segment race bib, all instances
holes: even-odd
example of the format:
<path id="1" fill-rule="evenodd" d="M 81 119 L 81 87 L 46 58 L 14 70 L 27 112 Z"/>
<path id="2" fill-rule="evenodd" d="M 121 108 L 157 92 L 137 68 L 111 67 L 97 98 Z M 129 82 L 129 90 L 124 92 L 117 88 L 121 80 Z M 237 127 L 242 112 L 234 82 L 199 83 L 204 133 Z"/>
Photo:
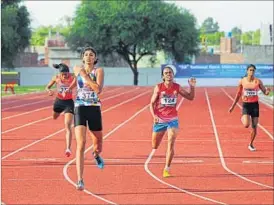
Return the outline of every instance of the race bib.
<path id="1" fill-rule="evenodd" d="M 160 103 L 163 105 L 176 105 L 177 101 L 177 98 L 175 97 L 171 98 L 167 97 L 163 97 L 162 99 L 161 97 Z"/>
<path id="2" fill-rule="evenodd" d="M 65 92 L 69 90 L 69 87 L 60 87 L 59 89 L 59 93 L 61 93 Z"/>
<path id="3" fill-rule="evenodd" d="M 87 102 L 90 102 L 95 103 L 93 102 L 98 102 L 98 98 L 97 94 L 93 91 L 80 90 L 80 92 L 78 94 L 79 99 Z"/>
<path id="4" fill-rule="evenodd" d="M 255 90 L 244 90 L 244 96 L 248 97 L 257 96 L 257 91 Z"/>

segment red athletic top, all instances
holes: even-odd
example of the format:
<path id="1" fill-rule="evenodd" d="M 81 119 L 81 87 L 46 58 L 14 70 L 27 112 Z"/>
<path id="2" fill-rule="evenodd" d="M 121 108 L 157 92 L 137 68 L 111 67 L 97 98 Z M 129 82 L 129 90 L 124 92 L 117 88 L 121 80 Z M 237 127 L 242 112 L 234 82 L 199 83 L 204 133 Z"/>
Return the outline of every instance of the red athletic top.
<path id="1" fill-rule="evenodd" d="M 160 118 L 160 122 L 166 122 L 177 119 L 178 117 L 177 111 L 176 108 L 178 97 L 180 86 L 180 85 L 176 83 L 172 83 L 172 85 L 171 86 L 167 88 L 164 83 L 161 83 L 157 85 L 158 87 L 158 97 L 156 101 L 156 105 L 154 109 L 155 115 Z"/>
<path id="2" fill-rule="evenodd" d="M 245 102 L 250 103 L 254 102 L 258 102 L 258 92 L 260 88 L 259 87 L 260 82 L 259 79 L 255 78 L 254 79 L 252 82 L 249 82 L 245 76 L 244 78 L 240 80 L 239 84 L 242 85 L 240 91 L 240 92 L 242 95 L 242 101 Z"/>
<path id="3" fill-rule="evenodd" d="M 57 98 L 61 99 L 62 100 L 66 100 L 71 99 L 73 98 L 72 93 L 73 92 L 67 92 L 64 97 L 63 95 L 64 91 L 68 89 L 74 78 L 73 77 L 70 73 L 67 79 L 61 79 L 60 75 L 57 75 L 56 78 L 57 92 L 58 90 L 57 94 Z"/>

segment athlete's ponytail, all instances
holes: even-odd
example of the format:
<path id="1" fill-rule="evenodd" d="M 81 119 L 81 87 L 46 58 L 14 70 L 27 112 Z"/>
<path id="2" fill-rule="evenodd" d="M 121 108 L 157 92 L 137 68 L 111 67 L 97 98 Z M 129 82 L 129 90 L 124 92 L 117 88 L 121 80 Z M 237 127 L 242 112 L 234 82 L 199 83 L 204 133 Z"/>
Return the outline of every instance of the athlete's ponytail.
<path id="1" fill-rule="evenodd" d="M 53 64 L 53 67 L 57 69 L 59 69 L 60 65 L 59 67 L 59 64 Z"/>
<path id="2" fill-rule="evenodd" d="M 57 69 L 59 69 L 60 72 L 69 72 L 69 67 L 65 64 L 61 63 L 59 64 L 53 64 L 53 67 Z"/>

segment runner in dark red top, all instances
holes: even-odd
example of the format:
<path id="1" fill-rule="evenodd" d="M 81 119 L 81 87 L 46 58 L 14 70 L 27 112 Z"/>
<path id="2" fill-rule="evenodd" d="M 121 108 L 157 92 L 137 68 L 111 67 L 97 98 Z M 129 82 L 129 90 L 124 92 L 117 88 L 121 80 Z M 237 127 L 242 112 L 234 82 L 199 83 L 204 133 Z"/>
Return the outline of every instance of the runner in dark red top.
<path id="1" fill-rule="evenodd" d="M 244 77 L 239 81 L 237 93 L 232 105 L 229 110 L 230 114 L 233 111 L 235 106 L 240 99 L 241 97 L 242 101 L 242 115 L 241 120 L 245 128 L 248 128 L 250 124 L 252 124 L 252 128 L 250 142 L 247 148 L 251 151 L 256 151 L 256 149 L 253 144 L 257 134 L 257 126 L 259 119 L 259 100 L 258 91 L 261 90 L 265 95 L 269 95 L 270 89 L 265 87 L 263 84 L 263 82 L 259 79 L 255 77 L 256 66 L 252 64 L 251 64 L 247 66 L 247 72 L 246 77 Z"/>
<path id="2" fill-rule="evenodd" d="M 53 107 L 53 119 L 57 119 L 62 112 L 64 112 L 65 118 L 66 141 L 66 147 L 65 154 L 68 158 L 71 154 L 71 142 L 72 136 L 71 127 L 73 119 L 74 111 L 74 103 L 71 91 L 67 91 L 70 85 L 73 82 L 74 78 L 69 72 L 69 70 L 68 66 L 62 63 L 60 64 L 53 64 L 53 68 L 59 69 L 60 73 L 53 77 L 49 83 L 46 87 L 46 91 L 47 90 L 49 95 L 51 96 L 55 93 L 50 89 L 54 84 L 56 84 L 57 92 Z"/>

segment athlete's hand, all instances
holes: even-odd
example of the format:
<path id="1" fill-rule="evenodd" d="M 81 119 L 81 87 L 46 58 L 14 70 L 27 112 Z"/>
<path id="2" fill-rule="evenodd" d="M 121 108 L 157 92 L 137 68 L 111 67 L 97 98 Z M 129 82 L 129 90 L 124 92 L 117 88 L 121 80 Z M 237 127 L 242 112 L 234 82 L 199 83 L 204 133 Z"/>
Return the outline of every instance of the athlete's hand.
<path id="1" fill-rule="evenodd" d="M 66 88 L 63 92 L 64 95 L 67 93 L 73 92 L 72 91 L 69 87 L 67 90 Z"/>
<path id="2" fill-rule="evenodd" d="M 48 95 L 51 96 L 55 93 L 51 90 L 48 90 Z"/>
<path id="3" fill-rule="evenodd" d="M 270 88 L 266 88 L 265 95 L 269 95 L 269 94 L 271 90 Z"/>
<path id="4" fill-rule="evenodd" d="M 62 97 L 63 95 L 64 99 L 67 93 L 71 93 L 72 91 L 69 87 L 68 89 L 64 89 L 62 93 Z"/>
<path id="5" fill-rule="evenodd" d="M 65 98 L 67 91 L 66 89 L 63 93 L 62 91 L 62 95 L 64 99 Z"/>
<path id="6" fill-rule="evenodd" d="M 196 78 L 190 78 L 188 81 L 189 85 L 194 87 L 196 84 Z"/>
<path id="7" fill-rule="evenodd" d="M 234 110 L 234 106 L 231 106 L 229 109 L 229 113 L 230 113 Z"/>
<path id="8" fill-rule="evenodd" d="M 154 124 L 158 123 L 159 122 L 159 118 L 156 116 L 154 116 Z"/>

